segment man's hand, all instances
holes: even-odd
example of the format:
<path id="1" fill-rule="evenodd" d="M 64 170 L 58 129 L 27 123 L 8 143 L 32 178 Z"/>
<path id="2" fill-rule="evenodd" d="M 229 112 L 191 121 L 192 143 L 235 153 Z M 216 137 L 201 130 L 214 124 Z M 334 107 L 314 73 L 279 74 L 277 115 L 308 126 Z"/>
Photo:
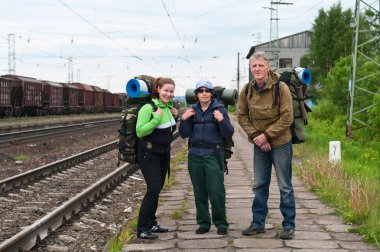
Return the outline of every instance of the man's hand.
<path id="1" fill-rule="evenodd" d="M 269 142 L 267 140 L 264 134 L 260 134 L 260 135 L 253 139 L 253 143 L 258 146 L 265 152 L 267 152 L 271 150 L 271 146 Z"/>

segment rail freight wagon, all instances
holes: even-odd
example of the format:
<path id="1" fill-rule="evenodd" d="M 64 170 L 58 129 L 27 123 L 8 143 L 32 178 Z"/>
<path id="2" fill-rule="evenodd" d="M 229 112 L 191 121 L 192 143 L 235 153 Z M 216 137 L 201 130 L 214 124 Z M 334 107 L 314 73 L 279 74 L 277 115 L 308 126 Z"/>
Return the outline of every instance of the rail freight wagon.
<path id="1" fill-rule="evenodd" d="M 47 81 L 43 81 L 42 92 L 42 97 L 43 115 L 53 114 L 58 115 L 62 114 L 64 112 L 63 95 L 63 86 L 60 84 L 55 82 Z"/>
<path id="2" fill-rule="evenodd" d="M 79 88 L 79 101 L 80 113 L 90 113 L 94 112 L 94 92 L 91 86 L 86 84 L 80 83 L 73 83 L 70 85 L 73 85 Z"/>
<path id="3" fill-rule="evenodd" d="M 103 91 L 103 97 L 104 111 L 107 112 L 112 112 L 113 110 L 113 94 L 107 90 L 106 89 L 102 89 Z"/>
<path id="4" fill-rule="evenodd" d="M 79 89 L 77 86 L 71 85 L 64 83 L 60 83 L 63 87 L 63 99 L 64 113 L 67 114 L 79 113 Z"/>
<path id="5" fill-rule="evenodd" d="M 91 85 L 92 88 L 94 92 L 94 104 L 95 112 L 98 113 L 104 112 L 104 90 L 99 87 Z"/>
<path id="6" fill-rule="evenodd" d="M 113 112 L 119 112 L 123 111 L 121 109 L 122 106 L 121 101 L 121 95 L 117 93 L 113 93 L 112 95 L 113 99 L 112 104 L 113 108 Z"/>
<path id="7" fill-rule="evenodd" d="M 8 117 L 13 114 L 12 113 L 11 93 L 11 90 L 12 80 L 8 78 L 2 77 L 0 77 L 0 118 L 7 117 Z"/>
<path id="8" fill-rule="evenodd" d="M 120 93 L 120 100 L 121 108 L 124 109 L 125 109 L 126 106 L 125 106 L 127 98 L 128 98 L 128 95 L 124 93 Z"/>
<path id="9" fill-rule="evenodd" d="M 32 116 L 41 115 L 42 107 L 42 82 L 34 78 L 27 77 L 15 75 L 4 75 L 4 77 L 12 79 L 11 96 L 11 100 L 13 111 L 15 116 L 27 115 Z"/>

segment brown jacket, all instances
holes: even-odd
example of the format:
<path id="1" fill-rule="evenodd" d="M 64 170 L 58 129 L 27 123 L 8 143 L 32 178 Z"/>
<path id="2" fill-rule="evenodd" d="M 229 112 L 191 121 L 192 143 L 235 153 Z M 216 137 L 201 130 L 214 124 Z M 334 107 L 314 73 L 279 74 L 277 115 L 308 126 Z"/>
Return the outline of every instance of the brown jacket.
<path id="1" fill-rule="evenodd" d="M 291 133 L 290 126 L 293 121 L 293 114 L 292 97 L 288 87 L 285 83 L 280 82 L 279 102 L 277 106 L 274 105 L 274 85 L 278 80 L 279 76 L 271 71 L 269 71 L 269 78 L 264 89 L 261 94 L 253 87 L 253 83 L 245 84 L 240 93 L 238 105 L 238 121 L 241 126 L 248 136 L 249 141 L 252 142 L 254 138 L 263 133 L 264 133 L 271 146 L 275 147 L 283 145 L 291 140 Z M 248 90 L 248 94 L 246 94 L 246 85 L 250 85 Z"/>

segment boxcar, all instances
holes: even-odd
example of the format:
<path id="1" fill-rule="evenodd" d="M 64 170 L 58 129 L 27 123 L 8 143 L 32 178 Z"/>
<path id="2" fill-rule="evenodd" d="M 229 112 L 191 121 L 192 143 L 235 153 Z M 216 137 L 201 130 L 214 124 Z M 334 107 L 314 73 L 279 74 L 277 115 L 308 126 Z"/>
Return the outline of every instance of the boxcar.
<path id="1" fill-rule="evenodd" d="M 34 78 L 27 77 L 15 75 L 5 75 L 3 76 L 12 79 L 11 95 L 12 105 L 14 112 L 16 116 L 25 115 L 32 115 L 30 116 L 40 115 L 42 110 L 42 82 Z"/>
<path id="2" fill-rule="evenodd" d="M 11 90 L 12 80 L 8 78 L 2 77 L 0 77 L 0 116 L 1 118 L 10 116 L 12 113 L 11 93 Z"/>
<path id="3" fill-rule="evenodd" d="M 122 95 L 118 93 L 113 93 L 112 95 L 113 99 L 112 104 L 114 113 L 115 112 L 121 112 L 121 106 L 122 108 L 121 99 L 120 97 Z"/>
<path id="4" fill-rule="evenodd" d="M 63 99 L 64 113 L 67 114 L 75 113 L 79 113 L 79 88 L 73 85 L 71 85 L 64 83 L 60 83 L 63 87 Z"/>
<path id="5" fill-rule="evenodd" d="M 80 112 L 83 113 L 90 113 L 94 112 L 94 92 L 90 85 L 89 85 L 82 83 L 74 83 L 70 84 L 73 85 L 79 88 L 79 100 Z"/>
<path id="6" fill-rule="evenodd" d="M 125 103 L 128 97 L 126 93 L 120 93 L 120 102 L 122 111 L 124 108 L 125 110 Z"/>
<path id="7" fill-rule="evenodd" d="M 113 110 L 113 94 L 107 90 L 105 89 L 103 89 L 103 99 L 104 111 L 107 112 L 112 112 Z"/>
<path id="8" fill-rule="evenodd" d="M 94 91 L 94 103 L 95 111 L 99 113 L 100 112 L 104 112 L 104 93 L 103 89 L 102 89 L 99 87 L 91 85 L 91 86 Z"/>
<path id="9" fill-rule="evenodd" d="M 43 113 L 44 115 L 49 114 L 58 114 L 58 115 L 63 113 L 64 104 L 63 103 L 63 86 L 60 84 L 55 82 L 47 81 L 43 81 L 42 98 Z"/>

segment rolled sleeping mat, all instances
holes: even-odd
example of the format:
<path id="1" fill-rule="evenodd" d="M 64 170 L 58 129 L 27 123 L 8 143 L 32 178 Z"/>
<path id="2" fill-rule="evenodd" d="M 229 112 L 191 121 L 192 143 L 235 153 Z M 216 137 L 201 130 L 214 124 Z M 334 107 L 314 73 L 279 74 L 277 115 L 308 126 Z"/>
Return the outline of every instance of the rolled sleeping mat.
<path id="1" fill-rule="evenodd" d="M 221 96 L 219 93 L 219 100 L 221 100 L 226 106 L 229 105 L 235 105 L 237 101 L 238 95 L 238 93 L 236 89 L 224 89 L 221 94 Z M 186 102 L 189 104 L 194 104 L 198 101 L 197 100 L 195 96 L 194 89 L 187 89 L 185 95 Z"/>
<path id="2" fill-rule="evenodd" d="M 238 93 L 236 89 L 224 89 L 220 97 L 220 98 L 224 103 L 226 105 L 235 105 L 237 102 L 238 97 Z"/>
<path id="3" fill-rule="evenodd" d="M 142 98 L 150 96 L 149 87 L 145 81 L 138 79 L 131 79 L 127 82 L 126 87 L 126 92 L 129 98 Z"/>
<path id="4" fill-rule="evenodd" d="M 195 96 L 194 89 L 187 89 L 185 95 L 185 97 L 186 103 L 190 104 L 194 104 L 198 101 L 197 100 Z"/>
<path id="5" fill-rule="evenodd" d="M 299 79 L 302 84 L 309 85 L 311 81 L 311 74 L 309 70 L 307 68 L 295 67 L 294 70 Z"/>

